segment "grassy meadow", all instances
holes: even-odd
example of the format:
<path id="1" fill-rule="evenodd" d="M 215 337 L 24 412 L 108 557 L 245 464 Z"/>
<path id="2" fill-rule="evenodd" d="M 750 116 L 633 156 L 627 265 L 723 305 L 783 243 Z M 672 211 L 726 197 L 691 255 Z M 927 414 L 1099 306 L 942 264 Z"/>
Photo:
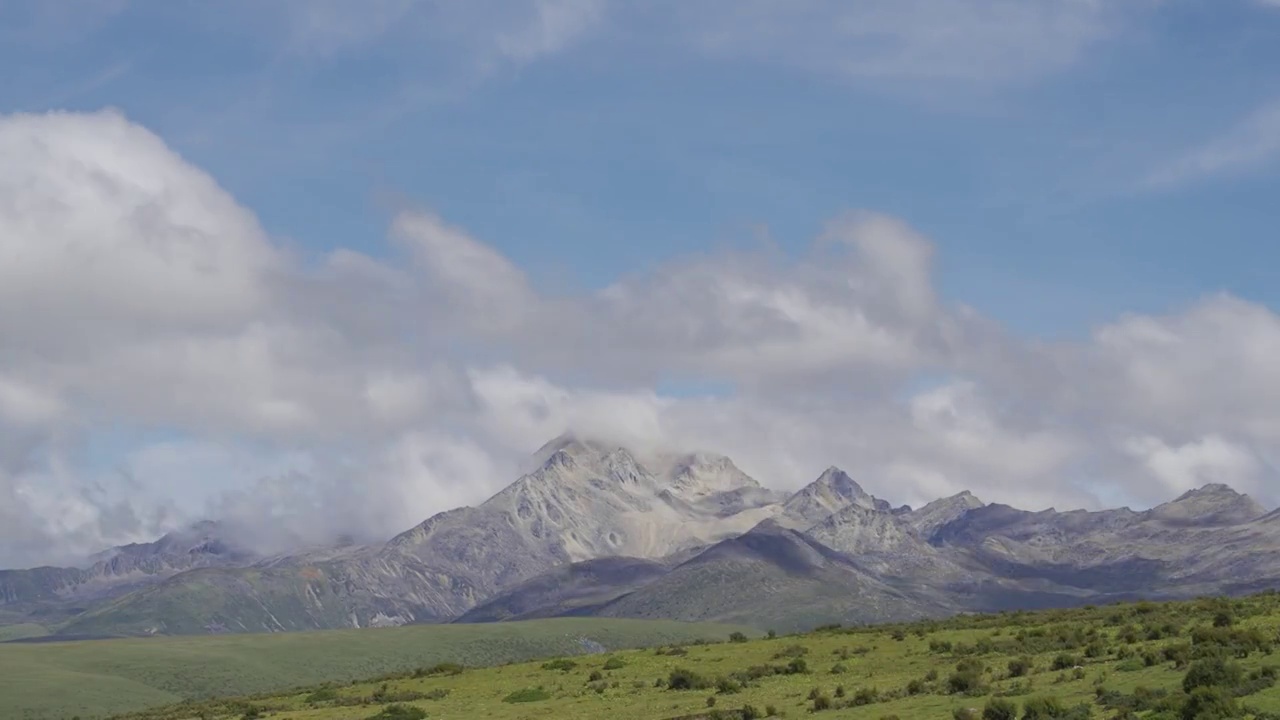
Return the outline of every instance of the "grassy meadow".
<path id="1" fill-rule="evenodd" d="M 749 720 L 768 717 L 885 720 L 1146 718 L 1150 720 L 1219 720 L 1223 718 L 1280 719 L 1280 694 L 1275 671 L 1280 659 L 1271 655 L 1280 627 L 1280 595 L 1272 593 L 1245 599 L 1217 599 L 1165 604 L 1144 603 L 1069 610 L 959 617 L 944 621 L 872 628 L 828 628 L 801 635 L 754 639 L 739 635 L 712 643 L 689 643 L 488 667 L 468 667 L 465 658 L 357 683 L 332 683 L 278 695 L 164 708 L 129 716 L 130 720 L 247 719 L 266 717 L 282 720 L 417 720 L 421 718 L 554 720 Z"/>
<path id="2" fill-rule="evenodd" d="M 120 639 L 70 642 L 0 643 L 0 720 L 40 720 L 77 717 L 87 719 L 204 698 L 251 695 L 328 682 L 343 682 L 445 662 L 488 666 L 550 656 L 724 638 L 737 627 L 672 622 L 581 618 L 478 625 L 428 625 L 393 628 L 286 633 Z"/>

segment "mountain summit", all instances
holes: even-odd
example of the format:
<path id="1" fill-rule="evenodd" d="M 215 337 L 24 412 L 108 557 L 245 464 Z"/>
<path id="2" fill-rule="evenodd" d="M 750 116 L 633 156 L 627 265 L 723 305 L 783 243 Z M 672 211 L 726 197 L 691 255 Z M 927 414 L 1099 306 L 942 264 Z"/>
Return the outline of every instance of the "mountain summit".
<path id="1" fill-rule="evenodd" d="M 843 470 L 833 466 L 828 468 L 815 480 L 791 496 L 782 507 L 783 515 L 797 527 L 806 528 L 812 526 L 838 510 L 850 505 L 856 505 L 868 509 L 888 512 L 891 508 L 890 504 L 869 494 Z"/>
<path id="2" fill-rule="evenodd" d="M 1200 526 L 1237 524 L 1260 518 L 1268 511 L 1249 496 L 1238 492 L 1223 483 L 1211 483 L 1188 491 L 1174 500 L 1149 510 L 1147 516 L 1172 525 L 1196 525 Z"/>

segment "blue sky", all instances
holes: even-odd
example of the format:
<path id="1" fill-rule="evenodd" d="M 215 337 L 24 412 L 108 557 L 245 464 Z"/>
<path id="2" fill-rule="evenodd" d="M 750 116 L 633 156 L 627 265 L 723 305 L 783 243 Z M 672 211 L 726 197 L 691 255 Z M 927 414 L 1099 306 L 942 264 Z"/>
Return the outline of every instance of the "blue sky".
<path id="1" fill-rule="evenodd" d="M 825 218 L 845 207 L 868 207 L 905 218 L 937 242 L 940 284 L 948 295 L 1026 332 L 1072 337 L 1123 310 L 1158 311 L 1222 289 L 1275 305 L 1273 222 L 1280 120 L 1273 119 L 1253 162 L 1193 173 L 1168 186 L 1145 187 L 1149 175 L 1225 135 L 1280 97 L 1280 9 L 1247 0 L 1116 2 L 1098 21 L 1107 25 L 1072 43 L 1070 60 L 1036 58 L 1036 43 L 1016 44 L 994 61 L 1031 68 L 1011 79 L 1003 66 L 948 78 L 944 67 L 980 50 L 957 40 L 936 51 L 957 55 L 889 69 L 882 77 L 841 71 L 838 56 L 801 64 L 784 43 L 831 43 L 828 52 L 864 53 L 857 41 L 806 39 L 809 19 L 769 18 L 800 28 L 767 57 L 713 55 L 681 43 L 662 14 L 601 2 L 589 26 L 538 58 L 493 58 L 484 33 L 501 31 L 498 4 L 459 13 L 452 34 L 443 14 L 381 2 L 391 21 L 343 34 L 320 24 L 350 22 L 353 4 L 332 3 L 307 35 L 304 3 L 126 3 L 70 21 L 44 3 L 6 3 L 10 29 L 0 53 L 8 72 L 0 83 L 3 110 L 120 108 L 211 173 L 275 233 L 319 249 L 355 245 L 379 252 L 390 209 L 398 203 L 426 204 L 498 247 L 548 285 L 603 286 L 619 275 L 693 249 L 759 241 L 761 231 L 787 251 L 806 245 Z M 707 15 L 733 14 L 733 3 L 701 3 Z"/>
<path id="2" fill-rule="evenodd" d="M 963 489 L 1022 506 L 1152 505 L 1204 482 L 1228 482 L 1273 504 L 1280 501 L 1280 329 L 1275 200 L 1280 190 L 1280 4 L 1272 0 L 474 0 L 109 0 L 80 4 L 11 0 L 0 4 L 0 255 L 0 504 L 0 563 L 51 561 L 153 534 L 197 516 L 263 516 L 297 534 L 404 526 L 502 487 L 528 452 L 564 429 L 591 430 L 637 446 L 724 451 L 768 485 L 795 488 L 835 462 L 890 501 L 918 503 Z"/>

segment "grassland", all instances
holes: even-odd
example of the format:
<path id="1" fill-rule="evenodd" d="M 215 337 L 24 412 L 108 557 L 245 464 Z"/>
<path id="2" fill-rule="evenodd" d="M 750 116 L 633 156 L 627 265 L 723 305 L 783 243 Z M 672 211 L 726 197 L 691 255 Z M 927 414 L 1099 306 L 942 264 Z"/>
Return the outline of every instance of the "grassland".
<path id="1" fill-rule="evenodd" d="M 44 627 L 37 624 L 25 623 L 10 625 L 0 626 L 0 643 L 21 639 L 41 637 L 48 635 L 49 631 Z"/>
<path id="2" fill-rule="evenodd" d="M 802 635 L 681 645 L 482 668 L 443 666 L 353 683 L 337 683 L 284 694 L 167 708 L 131 716 L 131 720 L 230 719 L 265 717 L 281 720 L 411 720 L 420 717 L 457 719 L 655 720 L 664 718 L 738 720 L 768 717 L 915 720 L 969 718 L 976 720 L 1116 718 L 1158 720 L 1220 720 L 1224 718 L 1280 719 L 1280 689 L 1275 685 L 1278 660 L 1270 654 L 1280 632 L 1280 595 L 1272 593 L 1239 600 L 1216 599 L 1168 604 L 1143 603 L 1071 610 L 961 617 L 946 621 L 873 628 L 829 628 Z"/>
<path id="3" fill-rule="evenodd" d="M 74 717 L 91 718 L 198 699 L 259 694 L 327 682 L 342 682 L 444 662 L 455 662 L 474 667 L 609 649 L 641 647 L 724 637 L 738 628 L 716 625 L 582 618 L 479 625 L 412 626 L 397 628 L 193 637 L 171 637 L 65 642 L 0 644 L 0 717 L 4 720 L 39 720 Z"/>

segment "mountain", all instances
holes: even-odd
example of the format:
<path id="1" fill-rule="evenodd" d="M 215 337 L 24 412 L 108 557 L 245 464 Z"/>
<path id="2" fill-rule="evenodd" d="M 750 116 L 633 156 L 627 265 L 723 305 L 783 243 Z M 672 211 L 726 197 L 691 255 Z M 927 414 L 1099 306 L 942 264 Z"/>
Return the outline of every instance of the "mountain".
<path id="1" fill-rule="evenodd" d="M 721 456 L 693 455 L 658 458 L 651 470 L 624 448 L 566 434 L 534 453 L 539 465 L 478 506 L 458 508 L 438 514 L 381 545 L 283 557 L 227 571 L 185 574 L 77 618 L 63 630 L 75 634 L 170 633 L 209 627 L 263 631 L 448 621 L 515 585 L 554 568 L 591 559 L 615 557 L 654 559 L 688 552 L 740 534 L 777 512 L 776 497 Z"/>
<path id="2" fill-rule="evenodd" d="M 704 453 L 639 455 L 615 444 L 565 434 L 537 450 L 519 478 L 479 505 L 441 512 L 383 543 L 321 548 L 257 558 L 232 542 L 239 533 L 217 524 L 200 524 L 149 543 L 115 548 L 85 567 L 0 571 L 0 617 L 5 622 L 41 622 L 63 637 L 273 631 L 580 615 L 731 621 L 784 630 L 821 622 L 870 622 L 961 612 L 1071 605 L 1120 599 L 1251 591 L 1280 584 L 1280 515 L 1223 485 L 1207 485 L 1149 510 L 1029 511 L 980 501 L 967 491 L 917 508 L 895 507 L 867 492 L 846 473 L 833 466 L 797 492 L 786 494 L 762 486 L 723 456 Z"/>
<path id="3" fill-rule="evenodd" d="M 517 585 L 504 593 L 479 605 L 460 616 L 453 622 L 468 623 L 520 620 L 593 613 L 600 607 L 665 575 L 672 567 L 661 562 L 636 558 L 615 557 L 589 560 L 558 567 Z"/>
<path id="4" fill-rule="evenodd" d="M 735 538 L 724 540 L 634 591 L 625 594 L 594 612 L 601 617 L 670 618 L 690 621 L 719 619 L 740 621 L 760 627 L 789 630 L 832 622 L 878 622 L 910 619 L 945 613 L 951 608 L 930 604 L 894 588 L 891 583 L 863 571 L 850 558 L 821 544 L 806 535 L 770 520 Z"/>
<path id="5" fill-rule="evenodd" d="M 1226 485 L 1214 483 L 1188 491 L 1173 501 L 1160 505 L 1145 513 L 1145 517 L 1169 524 L 1195 527 L 1235 525 L 1260 518 L 1268 511 L 1247 495 L 1239 493 Z"/>
<path id="6" fill-rule="evenodd" d="M 958 519 L 971 510 L 984 507 L 984 503 L 967 490 L 950 497 L 936 500 L 920 508 L 906 513 L 905 521 L 917 531 L 923 538 L 930 539 L 938 529 Z"/>
<path id="7" fill-rule="evenodd" d="M 112 598 L 163 580 L 184 571 L 204 567 L 227 567 L 247 564 L 255 559 L 255 555 L 246 549 L 237 547 L 226 528 L 217 523 L 205 521 L 167 534 L 156 541 L 119 546 L 93 556 L 87 568 L 44 567 L 18 570 L 0 570 L 0 607 L 15 613 L 33 612 L 42 619 L 81 612 L 82 606 Z"/>
<path id="8" fill-rule="evenodd" d="M 872 496 L 842 470 L 833 466 L 823 472 L 820 477 L 791 496 L 782 505 L 782 524 L 797 528 L 809 528 L 834 512 L 850 505 L 855 505 L 871 510 L 890 511 L 890 504 Z"/>

